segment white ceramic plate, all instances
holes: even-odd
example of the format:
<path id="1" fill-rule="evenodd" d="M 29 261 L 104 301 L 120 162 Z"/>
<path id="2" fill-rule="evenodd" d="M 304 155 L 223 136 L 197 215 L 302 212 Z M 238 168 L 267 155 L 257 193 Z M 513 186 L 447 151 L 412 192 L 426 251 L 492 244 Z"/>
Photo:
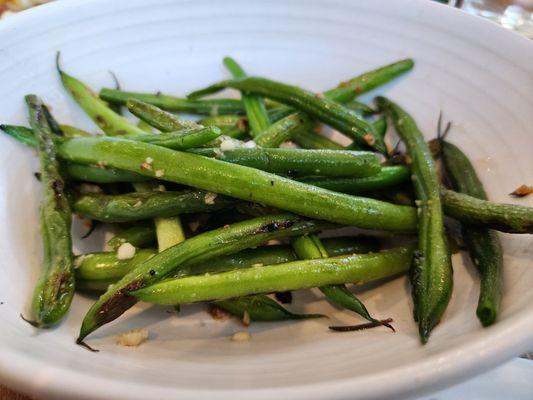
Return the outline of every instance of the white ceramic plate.
<path id="1" fill-rule="evenodd" d="M 479 400 L 499 400 L 503 399 L 524 400 L 530 400 L 533 389 L 533 382 L 531 379 L 533 372 L 533 361 L 520 358 L 516 358 L 490 371 L 465 382 L 439 392 L 420 398 L 416 400 L 456 400 L 460 399 Z"/>
<path id="2" fill-rule="evenodd" d="M 434 136 L 439 109 L 456 124 L 450 139 L 467 149 L 493 200 L 512 201 L 507 194 L 520 184 L 531 182 L 533 167 L 531 127 L 533 123 L 533 44 L 491 24 L 428 1 L 377 0 L 352 2 L 348 0 L 300 1 L 265 0 L 255 1 L 116 1 L 58 1 L 0 22 L 0 121 L 24 124 L 27 118 L 22 96 L 31 92 L 43 96 L 61 121 L 95 129 L 61 89 L 52 64 L 56 51 L 62 50 L 64 68 L 96 88 L 113 85 L 108 70 L 116 72 L 124 88 L 180 94 L 227 76 L 220 62 L 224 54 L 236 57 L 249 72 L 299 84 L 315 90 L 323 90 L 368 69 L 405 57 L 414 57 L 418 66 L 409 76 L 383 89 L 413 113 L 428 137 Z M 488 329 L 481 329 L 474 313 L 478 289 L 474 271 L 468 259 L 455 254 L 455 291 L 446 315 L 426 346 L 419 345 L 406 282 L 400 279 L 360 295 L 370 309 L 379 317 L 395 317 L 396 335 L 384 329 L 352 334 L 336 334 L 326 330 L 329 323 L 354 323 L 357 319 L 328 305 L 316 292 L 297 293 L 295 309 L 305 302 L 305 311 L 328 313 L 332 319 L 292 323 L 252 324 L 252 342 L 235 344 L 227 338 L 241 326 L 234 321 L 217 322 L 200 309 L 186 307 L 179 317 L 167 313 L 165 309 L 140 306 L 91 337 L 89 343 L 102 351 L 95 355 L 72 343 L 90 299 L 78 295 L 67 320 L 59 328 L 39 333 L 20 320 L 19 313 L 25 310 L 39 269 L 40 247 L 37 219 L 40 186 L 31 176 L 38 166 L 30 150 L 1 135 L 0 220 L 0 379 L 5 383 L 41 398 L 116 399 L 177 398 L 290 398 L 313 399 L 394 398 L 436 390 L 490 368 L 533 345 L 533 261 L 531 236 L 502 236 L 505 249 L 505 287 L 501 322 Z M 150 332 L 150 340 L 138 349 L 118 348 L 112 341 L 113 334 L 135 327 L 146 327 Z M 514 201 L 533 206 L 533 197 Z"/>

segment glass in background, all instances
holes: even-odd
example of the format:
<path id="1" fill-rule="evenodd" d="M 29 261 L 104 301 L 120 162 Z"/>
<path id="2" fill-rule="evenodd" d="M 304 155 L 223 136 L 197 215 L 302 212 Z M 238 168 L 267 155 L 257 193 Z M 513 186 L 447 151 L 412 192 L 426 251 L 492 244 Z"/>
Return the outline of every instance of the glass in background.
<path id="1" fill-rule="evenodd" d="M 499 24 L 508 29 L 516 31 L 532 39 L 533 39 L 533 0 L 448 0 L 448 4 L 460 8 L 469 13 L 489 19 Z"/>

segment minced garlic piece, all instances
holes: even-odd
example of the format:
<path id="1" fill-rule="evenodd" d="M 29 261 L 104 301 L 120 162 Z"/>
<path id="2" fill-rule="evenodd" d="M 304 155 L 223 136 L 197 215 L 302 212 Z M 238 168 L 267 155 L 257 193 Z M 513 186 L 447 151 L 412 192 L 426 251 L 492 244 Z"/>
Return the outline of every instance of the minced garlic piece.
<path id="1" fill-rule="evenodd" d="M 128 242 L 124 242 L 126 243 L 121 244 L 119 248 L 117 250 L 117 259 L 120 260 L 125 260 L 130 259 L 134 257 L 136 252 L 136 248 Z"/>
<path id="2" fill-rule="evenodd" d="M 136 347 L 140 345 L 148 339 L 149 334 L 146 329 L 134 329 L 127 332 L 120 334 L 115 337 L 115 341 L 117 345 L 129 347 Z"/>
<path id="3" fill-rule="evenodd" d="M 296 144 L 294 142 L 290 141 L 285 141 L 287 142 L 283 142 L 279 147 L 280 148 L 297 148 Z"/>
<path id="4" fill-rule="evenodd" d="M 225 151 L 232 150 L 236 149 L 240 147 L 240 142 L 232 138 L 228 137 L 221 141 L 220 146 L 220 150 L 224 152 Z"/>
<path id="5" fill-rule="evenodd" d="M 211 205 L 215 204 L 215 200 L 217 196 L 217 194 L 215 193 L 209 192 L 205 194 L 204 200 L 205 204 Z"/>
<path id="6" fill-rule="evenodd" d="M 251 340 L 252 338 L 249 332 L 245 331 L 240 331 L 235 333 L 231 336 L 231 340 L 237 342 L 246 342 Z"/>

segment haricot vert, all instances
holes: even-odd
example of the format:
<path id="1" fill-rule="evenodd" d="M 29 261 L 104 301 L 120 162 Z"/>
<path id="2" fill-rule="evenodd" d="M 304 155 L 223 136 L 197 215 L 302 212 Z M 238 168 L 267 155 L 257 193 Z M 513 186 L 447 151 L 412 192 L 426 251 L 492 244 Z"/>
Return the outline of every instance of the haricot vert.
<path id="1" fill-rule="evenodd" d="M 27 95 L 26 100 L 30 116 L 30 123 L 38 143 L 38 152 L 41 166 L 40 173 L 43 191 L 43 198 L 40 208 L 40 225 L 43 242 L 44 257 L 41 274 L 34 292 L 32 304 L 32 319 L 30 323 L 35 326 L 45 328 L 57 324 L 68 312 L 74 293 L 74 273 L 71 231 L 71 212 L 65 189 L 65 183 L 61 175 L 56 158 L 56 150 L 51 129 L 45 115 L 44 106 L 41 100 L 33 95 Z"/>
<path id="2" fill-rule="evenodd" d="M 440 185 L 432 155 L 422 133 L 421 133 L 412 117 L 396 104 L 383 97 L 377 97 L 377 105 L 385 111 L 392 120 L 399 135 L 404 142 L 411 160 L 411 177 L 417 200 L 418 228 L 418 249 L 415 253 L 410 275 L 414 305 L 414 315 L 419 327 L 420 338 L 423 343 L 427 342 L 432 329 L 438 324 L 450 300 L 453 284 L 453 275 L 451 261 L 444 229 L 444 218 L 439 191 Z"/>
<path id="3" fill-rule="evenodd" d="M 408 270 L 412 257 L 412 248 L 403 247 L 376 253 L 334 257 L 325 259 L 303 260 L 263 267 L 254 267 L 215 274 L 210 274 L 168 279 L 141 289 L 133 288 L 129 293 L 137 299 L 163 305 L 185 304 L 198 301 L 219 300 L 261 293 L 301 289 L 329 285 L 335 285 L 353 282 L 366 282 L 393 276 L 404 273 Z"/>
<path id="4" fill-rule="evenodd" d="M 270 122 L 263 99 L 259 96 L 245 93 L 241 93 L 241 100 L 245 109 L 250 129 L 250 133 L 253 138 L 257 136 L 270 126 Z M 244 78 L 246 74 L 240 65 L 231 57 L 226 57 L 222 60 L 225 66 L 236 79 Z"/>
<path id="5" fill-rule="evenodd" d="M 387 323 L 382 323 L 371 316 L 363 303 L 343 284 L 329 285 L 321 286 L 320 289 L 327 299 L 335 305 L 351 310 L 371 322 L 393 328 Z M 293 240 L 292 245 L 294 250 L 300 259 L 306 260 L 321 259 L 328 258 L 329 255 L 321 240 L 315 235 L 304 235 Z"/>
<path id="6" fill-rule="evenodd" d="M 497 232 L 486 228 L 463 224 L 463 238 L 470 254 L 472 260 L 478 269 L 481 283 L 479 299 L 476 313 L 483 326 L 488 326 L 494 323 L 498 316 L 502 294 L 503 278 L 503 260 L 502 247 Z M 441 141 L 442 155 L 447 174 L 455 190 L 483 200 L 487 200 L 487 196 L 482 184 L 467 156 L 456 146 L 443 140 Z"/>

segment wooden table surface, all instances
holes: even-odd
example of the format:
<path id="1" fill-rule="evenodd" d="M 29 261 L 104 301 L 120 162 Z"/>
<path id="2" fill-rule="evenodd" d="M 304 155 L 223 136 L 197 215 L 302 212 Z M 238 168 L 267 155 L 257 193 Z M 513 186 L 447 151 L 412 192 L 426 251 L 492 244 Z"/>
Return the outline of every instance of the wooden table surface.
<path id="1" fill-rule="evenodd" d="M 30 398 L 12 391 L 6 387 L 1 385 L 0 386 L 0 400 L 30 400 Z"/>

